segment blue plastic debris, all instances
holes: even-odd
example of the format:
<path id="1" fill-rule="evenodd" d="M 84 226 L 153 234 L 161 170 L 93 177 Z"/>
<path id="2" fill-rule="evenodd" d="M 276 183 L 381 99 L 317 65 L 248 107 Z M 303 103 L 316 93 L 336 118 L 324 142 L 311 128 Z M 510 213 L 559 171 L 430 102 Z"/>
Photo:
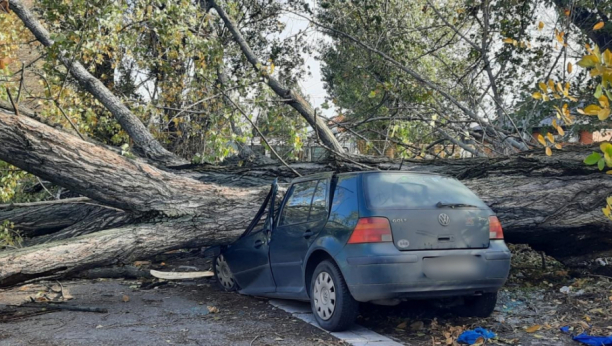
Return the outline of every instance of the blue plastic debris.
<path id="1" fill-rule="evenodd" d="M 458 337 L 457 341 L 464 344 L 473 345 L 479 338 L 483 338 L 485 340 L 493 338 L 496 336 L 495 333 L 480 327 L 470 330 L 465 331 Z"/>
<path id="2" fill-rule="evenodd" d="M 587 333 L 583 333 L 581 334 L 573 337 L 573 340 L 577 341 L 584 344 L 594 346 L 612 346 L 612 336 L 592 336 L 585 334 Z"/>
<path id="3" fill-rule="evenodd" d="M 576 341 L 587 345 L 594 346 L 612 346 L 612 336 L 591 336 L 585 333 L 576 336 L 572 335 L 572 339 Z M 570 326 L 565 326 L 560 328 L 560 331 L 564 333 L 570 333 Z"/>

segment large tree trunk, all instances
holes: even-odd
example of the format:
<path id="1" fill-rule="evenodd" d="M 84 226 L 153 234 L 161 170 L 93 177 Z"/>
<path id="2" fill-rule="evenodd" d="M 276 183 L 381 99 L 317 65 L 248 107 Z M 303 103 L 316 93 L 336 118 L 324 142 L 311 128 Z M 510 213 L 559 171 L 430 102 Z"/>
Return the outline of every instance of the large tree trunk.
<path id="1" fill-rule="evenodd" d="M 11 115 L 0 111 L 0 159 L 108 206 L 139 213 L 143 223 L 99 232 L 66 240 L 0 253 L 0 286 L 40 277 L 62 275 L 94 266 L 126 262 L 176 248 L 227 243 L 234 239 L 250 220 L 260 203 L 266 183 L 276 176 L 291 177 L 289 168 L 278 166 L 223 168 L 197 172 L 197 167 L 189 173 L 164 171 L 137 160 L 132 160 L 42 124 L 30 118 Z M 552 158 L 532 152 L 506 158 L 427 161 L 404 161 L 401 170 L 438 172 L 457 177 L 479 194 L 500 217 L 508 240 L 527 243 L 569 263 L 576 264 L 581 260 L 612 254 L 609 244 L 612 240 L 612 223 L 601 215 L 601 208 L 612 187 L 612 178 L 581 163 L 589 148 L 554 152 Z M 362 165 L 338 161 L 319 164 L 311 163 L 296 164 L 292 167 L 303 174 L 332 170 L 343 171 L 364 169 Z M 398 169 L 400 164 L 378 159 L 364 163 L 384 170 Z"/>

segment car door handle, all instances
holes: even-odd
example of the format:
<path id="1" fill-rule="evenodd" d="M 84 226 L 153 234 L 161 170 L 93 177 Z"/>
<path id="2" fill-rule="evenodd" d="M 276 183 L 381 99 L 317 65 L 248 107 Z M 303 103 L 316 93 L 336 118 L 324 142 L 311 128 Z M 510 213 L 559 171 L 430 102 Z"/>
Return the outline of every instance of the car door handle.
<path id="1" fill-rule="evenodd" d="M 256 240 L 254 244 L 254 247 L 257 248 L 261 247 L 264 243 L 264 241 L 262 240 Z"/>
<path id="2" fill-rule="evenodd" d="M 308 231 L 305 231 L 303 235 L 306 239 L 311 237 L 314 233 L 310 230 L 306 230 Z"/>

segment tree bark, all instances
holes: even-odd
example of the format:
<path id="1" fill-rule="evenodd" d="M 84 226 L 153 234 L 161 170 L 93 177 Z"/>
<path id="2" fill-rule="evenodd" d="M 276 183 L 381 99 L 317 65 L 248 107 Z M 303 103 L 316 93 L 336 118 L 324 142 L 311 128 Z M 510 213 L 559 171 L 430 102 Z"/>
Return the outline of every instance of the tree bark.
<path id="1" fill-rule="evenodd" d="M 333 150 L 338 153 L 345 153 L 343 148 L 327 125 L 324 118 L 316 115 L 309 103 L 298 93 L 282 85 L 280 81 L 268 74 L 265 77 L 267 85 L 282 99 L 288 99 L 286 103 L 298 111 L 316 132 L 322 143 Z M 262 65 L 238 29 L 234 22 L 220 6 L 213 0 L 207 0 L 208 5 L 216 10 L 245 56 L 249 62 L 257 72 L 262 73 Z"/>
<path id="2" fill-rule="evenodd" d="M 69 229 L 75 234 L 85 232 L 93 232 L 107 228 L 119 226 L 118 221 L 125 218 L 129 213 L 97 204 L 88 198 L 72 198 L 63 200 L 46 202 L 19 204 L 0 205 L 0 223 L 7 220 L 13 223 L 15 228 L 19 230 L 22 236 L 28 238 L 44 236 Z"/>
<path id="3" fill-rule="evenodd" d="M 60 52 L 58 58 L 80 84 L 110 111 L 137 146 L 144 154 L 144 156 L 167 165 L 179 165 L 187 162 L 179 158 L 164 148 L 159 141 L 157 141 L 140 120 L 140 119 L 127 108 L 118 97 L 113 94 L 102 82 L 94 77 L 82 64 L 75 59 L 67 56 L 66 52 Z M 47 47 L 51 47 L 54 43 L 49 33 L 33 15 L 25 5 L 19 0 L 14 0 L 10 2 L 10 7 L 43 46 Z"/>

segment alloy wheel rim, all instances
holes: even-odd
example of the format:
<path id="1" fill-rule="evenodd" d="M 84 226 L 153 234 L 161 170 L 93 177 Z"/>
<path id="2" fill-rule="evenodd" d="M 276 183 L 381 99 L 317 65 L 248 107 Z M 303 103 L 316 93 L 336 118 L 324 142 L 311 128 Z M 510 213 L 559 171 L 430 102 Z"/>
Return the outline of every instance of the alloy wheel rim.
<path id="1" fill-rule="evenodd" d="M 227 289 L 231 289 L 235 284 L 233 276 L 229 267 L 222 254 L 217 259 L 216 264 L 217 262 L 216 269 L 217 277 L 223 287 Z"/>
<path id="2" fill-rule="evenodd" d="M 329 273 L 325 272 L 321 272 L 317 277 L 315 283 L 313 293 L 315 311 L 320 318 L 324 320 L 329 320 L 332 316 L 335 310 L 336 302 L 336 293 L 334 281 Z"/>

